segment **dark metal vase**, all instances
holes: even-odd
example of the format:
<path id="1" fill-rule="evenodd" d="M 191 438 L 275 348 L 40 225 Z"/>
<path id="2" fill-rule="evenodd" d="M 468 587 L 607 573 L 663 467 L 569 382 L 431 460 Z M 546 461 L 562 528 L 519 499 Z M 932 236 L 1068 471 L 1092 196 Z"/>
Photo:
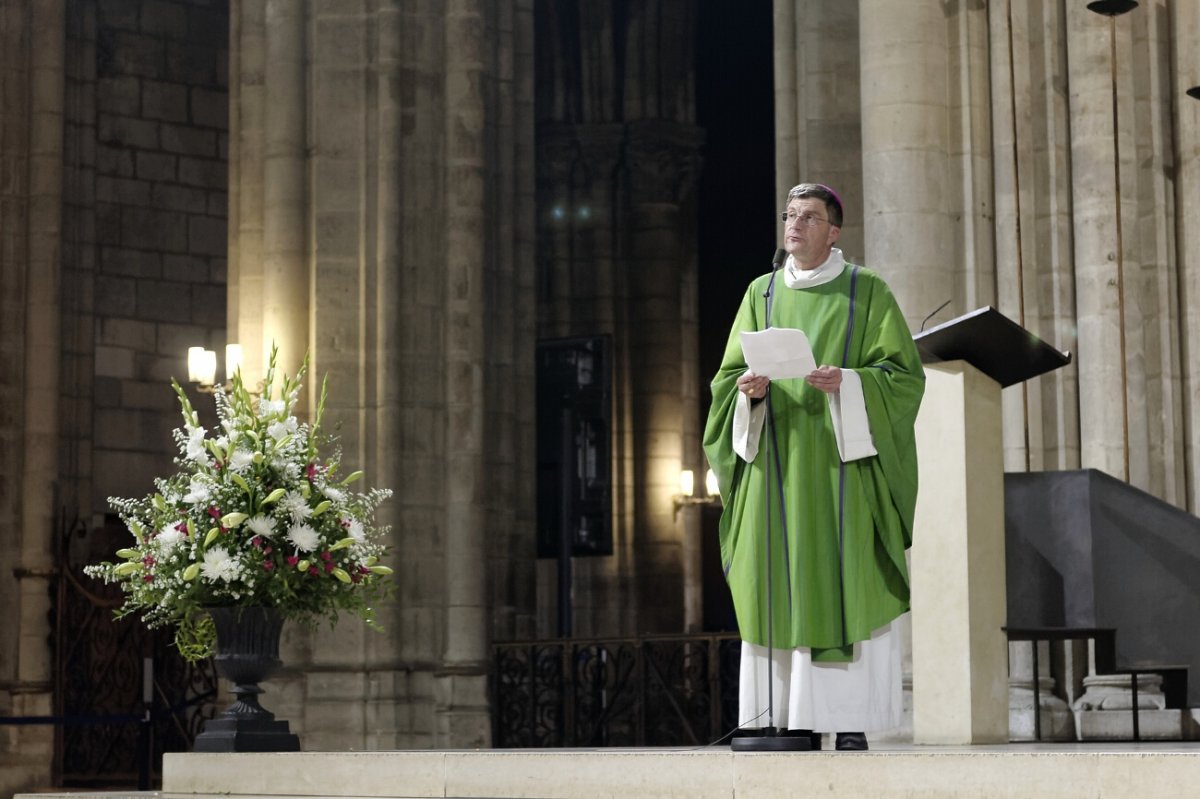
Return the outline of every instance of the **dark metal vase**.
<path id="1" fill-rule="evenodd" d="M 299 737 L 290 732 L 288 722 L 275 720 L 274 714 L 260 707 L 258 696 L 262 691 L 258 683 L 267 679 L 281 664 L 278 654 L 279 641 L 284 619 L 276 608 L 211 608 L 206 611 L 213 618 L 217 639 L 215 661 L 218 672 L 233 683 L 234 702 L 219 716 L 206 722 L 204 729 L 195 739 L 193 752 L 271 752 L 300 750 Z"/>

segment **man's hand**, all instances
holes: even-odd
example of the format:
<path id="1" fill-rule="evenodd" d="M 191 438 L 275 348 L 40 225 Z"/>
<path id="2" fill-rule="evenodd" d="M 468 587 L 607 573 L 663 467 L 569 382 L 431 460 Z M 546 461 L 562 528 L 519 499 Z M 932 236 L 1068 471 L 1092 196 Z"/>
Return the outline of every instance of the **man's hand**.
<path id="1" fill-rule="evenodd" d="M 765 396 L 769 382 L 769 378 L 765 376 L 757 376 L 753 372 L 747 371 L 737 379 L 737 389 L 752 399 L 760 399 Z"/>
<path id="2" fill-rule="evenodd" d="M 815 388 L 828 394 L 836 393 L 839 389 L 842 381 L 841 369 L 834 366 L 824 365 L 819 367 L 805 377 L 806 382 Z"/>

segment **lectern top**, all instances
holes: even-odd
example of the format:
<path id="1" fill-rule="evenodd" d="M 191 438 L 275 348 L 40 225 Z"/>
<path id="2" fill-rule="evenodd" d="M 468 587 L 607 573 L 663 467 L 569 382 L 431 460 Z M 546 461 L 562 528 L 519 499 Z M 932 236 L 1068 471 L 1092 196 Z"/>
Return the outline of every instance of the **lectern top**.
<path id="1" fill-rule="evenodd" d="M 1070 352 L 1061 352 L 1008 318 L 991 306 L 985 306 L 946 322 L 914 336 L 923 364 L 963 359 L 1001 385 L 1002 389 L 1069 364 L 1071 360 Z"/>

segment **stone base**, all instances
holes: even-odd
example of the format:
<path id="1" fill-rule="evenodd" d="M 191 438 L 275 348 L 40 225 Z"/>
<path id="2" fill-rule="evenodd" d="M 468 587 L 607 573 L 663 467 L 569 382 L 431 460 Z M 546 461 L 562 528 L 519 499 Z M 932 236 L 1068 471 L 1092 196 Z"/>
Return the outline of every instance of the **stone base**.
<path id="1" fill-rule="evenodd" d="M 1079 741 L 1133 741 L 1133 719 L 1131 710 L 1080 710 L 1075 713 Z M 1177 709 L 1139 711 L 1139 735 L 1141 740 L 1174 741 L 1186 739 L 1183 712 Z"/>
<path id="2" fill-rule="evenodd" d="M 1071 711 L 1065 707 L 1059 708 L 1042 707 L 1040 722 L 1041 741 L 1071 741 L 1076 740 L 1075 718 Z M 1037 741 L 1034 713 L 1032 707 L 1026 708 L 1009 708 L 1009 740 L 1013 742 Z"/>
<path id="3" fill-rule="evenodd" d="M 196 738 L 193 747 L 193 752 L 255 752 L 259 753 L 300 751 L 300 743 L 297 735 L 289 731 L 288 721 L 257 719 L 239 719 L 217 718 L 207 721 L 203 730 Z"/>

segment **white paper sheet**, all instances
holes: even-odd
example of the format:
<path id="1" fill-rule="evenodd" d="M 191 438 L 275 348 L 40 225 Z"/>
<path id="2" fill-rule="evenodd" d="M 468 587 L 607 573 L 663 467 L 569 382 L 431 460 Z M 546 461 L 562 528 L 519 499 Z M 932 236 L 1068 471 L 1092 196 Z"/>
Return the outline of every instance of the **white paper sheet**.
<path id="1" fill-rule="evenodd" d="M 757 375 L 769 377 L 773 380 L 805 377 L 817 368 L 810 343 L 803 331 L 791 328 L 769 328 L 761 331 L 742 332 L 740 336 L 743 353 L 750 371 Z"/>

